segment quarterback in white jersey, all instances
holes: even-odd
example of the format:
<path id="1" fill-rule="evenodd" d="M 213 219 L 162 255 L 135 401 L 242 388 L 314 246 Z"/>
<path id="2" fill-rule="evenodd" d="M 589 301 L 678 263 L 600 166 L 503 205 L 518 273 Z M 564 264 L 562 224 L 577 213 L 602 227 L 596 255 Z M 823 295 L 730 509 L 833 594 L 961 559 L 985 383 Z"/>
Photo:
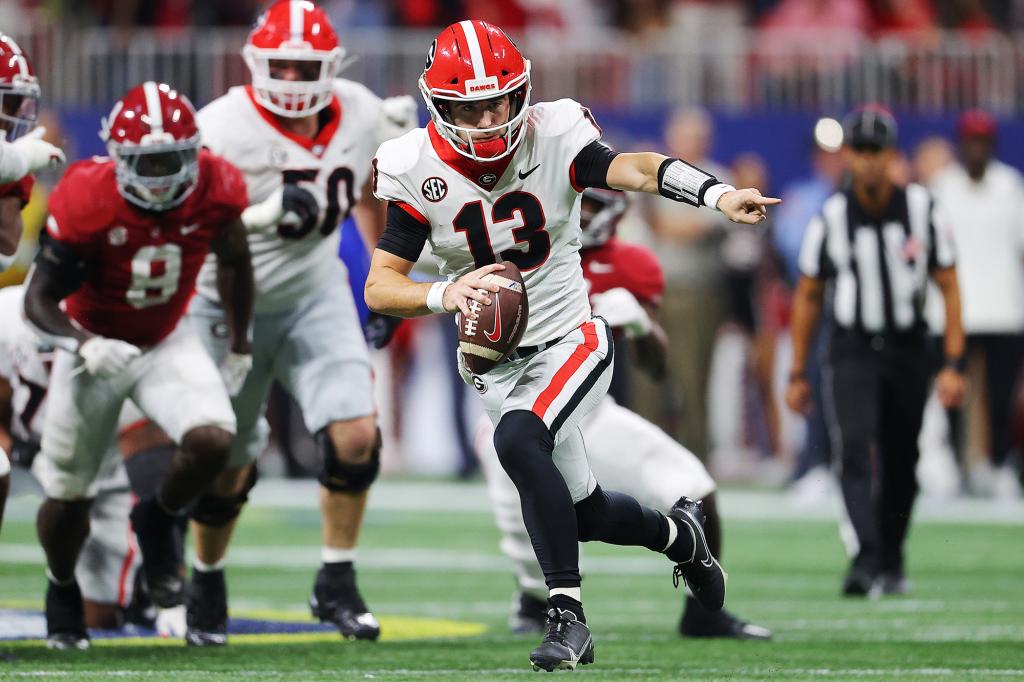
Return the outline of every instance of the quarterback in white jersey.
<path id="1" fill-rule="evenodd" d="M 358 83 L 336 77 L 345 54 L 326 14 L 309 1 L 278 0 L 259 18 L 242 52 L 252 74 L 252 85 L 232 88 L 197 114 L 204 144 L 242 170 L 251 204 L 242 217 L 247 228 L 256 284 L 251 357 L 234 357 L 226 346 L 226 316 L 218 300 L 214 263 L 205 265 L 188 315 L 212 356 L 223 366 L 235 367 L 240 389 L 233 401 L 238 428 L 228 468 L 192 515 L 197 557 L 188 591 L 189 631 L 185 639 L 194 646 L 226 644 L 227 600 L 223 566 L 233 527 L 255 479 L 253 464 L 267 442 L 261 419 L 271 385 L 276 380 L 295 398 L 324 458 L 320 477 L 323 524 L 322 563 L 310 602 L 316 618 L 335 624 L 346 639 L 377 639 L 380 627 L 357 591 L 353 561 L 368 489 L 379 471 L 379 441 L 370 360 L 344 267 L 338 257 L 339 224 L 356 208 L 360 224 L 375 240 L 382 227 L 382 212 L 364 185 L 368 185 L 372 156 L 379 143 L 415 125 L 417 108 L 411 97 L 382 100 Z"/>
<path id="2" fill-rule="evenodd" d="M 408 317 L 440 312 L 470 316 L 469 301 L 488 306 L 498 287 L 482 278 L 512 262 L 524 273 L 530 315 L 521 345 L 502 363 L 484 375 L 465 376 L 481 393 L 486 412 L 495 425 L 494 442 L 500 463 L 519 491 L 523 516 L 549 592 L 547 633 L 529 658 L 535 669 L 573 668 L 594 661 L 593 641 L 582 609 L 577 541 L 598 540 L 614 544 L 643 546 L 667 555 L 698 601 L 712 611 L 723 608 L 726 577 L 704 538 L 701 503 L 682 497 L 666 515 L 641 505 L 630 496 L 600 488 L 589 466 L 579 423 L 600 402 L 610 382 L 613 347 L 608 323 L 591 313 L 580 263 L 579 194 L 588 187 L 643 191 L 720 210 L 736 222 L 757 223 L 765 218 L 765 206 L 779 202 L 752 189 L 736 190 L 686 162 L 653 153 L 617 154 L 599 142 L 600 130 L 586 109 L 570 100 L 530 105 L 530 65 L 504 31 L 483 21 L 461 21 L 444 29 L 431 46 L 419 85 L 432 120 L 427 128 L 380 146 L 375 161 L 375 195 L 389 203 L 386 228 L 374 254 L 365 290 L 367 306 L 380 313 Z M 407 276 L 427 242 L 447 280 L 420 285 Z"/>
<path id="3" fill-rule="evenodd" d="M 141 561 L 128 516 L 132 503 L 128 477 L 119 450 L 115 447 L 106 457 L 95 482 L 96 494 L 90 509 L 90 531 L 78 560 L 75 574 L 84 601 L 86 622 L 89 627 L 110 628 L 118 626 L 123 620 L 124 609 L 132 602 L 136 573 Z M 16 464 L 31 467 L 32 472 L 40 482 L 52 475 L 52 465 L 46 458 L 36 456 L 41 439 L 54 350 L 44 346 L 22 317 L 23 286 L 11 286 L 0 289 L 0 414 L 9 419 L 0 425 L 0 450 L 9 449 Z M 123 434 L 142 416 L 134 405 L 127 402 L 118 427 Z"/>

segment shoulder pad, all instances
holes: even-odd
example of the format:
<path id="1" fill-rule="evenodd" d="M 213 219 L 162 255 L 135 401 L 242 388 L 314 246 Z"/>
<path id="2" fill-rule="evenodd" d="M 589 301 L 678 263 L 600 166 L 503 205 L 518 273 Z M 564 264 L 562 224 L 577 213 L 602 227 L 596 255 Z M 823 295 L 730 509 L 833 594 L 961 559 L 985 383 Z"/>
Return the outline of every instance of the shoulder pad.
<path id="1" fill-rule="evenodd" d="M 393 176 L 402 174 L 413 168 L 419 161 L 424 144 L 429 144 L 425 128 L 416 128 L 396 138 L 383 142 L 378 149 L 375 156 L 378 171 Z"/>
<path id="2" fill-rule="evenodd" d="M 565 134 L 581 121 L 585 116 L 586 108 L 577 101 L 567 98 L 549 102 L 541 102 L 530 106 L 528 117 L 537 134 L 542 137 L 554 137 Z"/>

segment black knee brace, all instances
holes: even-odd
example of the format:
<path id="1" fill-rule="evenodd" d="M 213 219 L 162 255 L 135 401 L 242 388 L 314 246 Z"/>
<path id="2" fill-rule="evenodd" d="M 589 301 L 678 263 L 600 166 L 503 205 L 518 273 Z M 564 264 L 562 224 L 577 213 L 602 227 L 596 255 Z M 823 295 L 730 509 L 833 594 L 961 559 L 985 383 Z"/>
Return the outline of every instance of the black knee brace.
<path id="1" fill-rule="evenodd" d="M 255 485 L 258 479 L 258 473 L 254 464 L 250 469 L 245 483 L 239 493 L 230 497 L 222 497 L 207 493 L 200 496 L 193 505 L 190 516 L 195 521 L 206 526 L 217 527 L 223 527 L 235 519 L 240 513 L 243 507 L 248 500 L 248 494 Z"/>
<path id="2" fill-rule="evenodd" d="M 175 448 L 172 443 L 165 443 L 139 452 L 125 459 L 124 464 L 131 488 L 133 493 L 140 499 L 156 496 L 169 472 Z"/>
<path id="3" fill-rule="evenodd" d="M 318 476 L 318 480 L 322 486 L 334 492 L 359 493 L 366 491 L 376 479 L 380 470 L 380 451 L 382 444 L 381 430 L 377 428 L 375 441 L 368 461 L 360 463 L 349 463 L 340 461 L 326 428 L 317 432 L 315 439 L 323 459 L 323 467 Z"/>

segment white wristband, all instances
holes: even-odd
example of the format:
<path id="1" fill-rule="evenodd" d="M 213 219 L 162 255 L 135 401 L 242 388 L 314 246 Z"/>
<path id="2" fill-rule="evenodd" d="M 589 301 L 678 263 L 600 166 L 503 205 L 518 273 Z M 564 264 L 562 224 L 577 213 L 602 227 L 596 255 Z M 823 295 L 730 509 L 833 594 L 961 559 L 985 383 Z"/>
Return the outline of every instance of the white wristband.
<path id="1" fill-rule="evenodd" d="M 446 290 L 452 283 L 448 280 L 442 280 L 432 284 L 428 292 L 426 300 L 426 304 L 432 313 L 446 313 L 443 303 L 443 297 Z"/>
<path id="2" fill-rule="evenodd" d="M 717 211 L 717 203 L 724 194 L 731 191 L 736 191 L 734 186 L 724 183 L 719 183 L 707 189 L 704 195 L 704 202 L 707 207 Z"/>
<path id="3" fill-rule="evenodd" d="M 0 477 L 5 476 L 10 473 L 11 469 L 10 462 L 8 455 L 4 449 L 0 446 Z"/>

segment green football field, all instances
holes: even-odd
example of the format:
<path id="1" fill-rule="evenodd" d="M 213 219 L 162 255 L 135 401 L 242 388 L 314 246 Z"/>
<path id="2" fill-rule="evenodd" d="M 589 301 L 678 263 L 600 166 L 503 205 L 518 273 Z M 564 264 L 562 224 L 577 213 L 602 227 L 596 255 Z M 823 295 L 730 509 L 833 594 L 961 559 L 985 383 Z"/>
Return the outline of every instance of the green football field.
<path id="1" fill-rule="evenodd" d="M 909 546 L 913 595 L 870 602 L 840 599 L 837 586 L 846 562 L 826 503 L 803 509 L 779 494 L 727 492 L 721 501 L 726 512 L 724 563 L 731 575 L 727 606 L 738 614 L 774 629 L 774 642 L 685 641 L 674 634 L 683 596 L 672 589 L 669 564 L 641 550 L 587 546 L 584 561 L 584 597 L 596 642 L 596 663 L 571 674 L 600 680 L 1024 680 L 1024 515 L 1021 508 L 967 503 L 925 505 Z M 48 652 L 39 641 L 0 642 L 0 679 L 124 680 L 507 680 L 534 674 L 526 659 L 537 638 L 509 635 L 506 624 L 513 583 L 497 548 L 497 536 L 480 484 L 384 482 L 374 494 L 361 548 L 360 577 L 364 594 L 382 622 L 384 637 L 378 643 L 347 643 L 329 634 L 238 636 L 223 650 L 191 650 L 173 641 L 104 640 L 87 652 Z M 233 615 L 309 620 L 303 608 L 318 555 L 319 531 L 313 486 L 268 484 L 241 523 L 229 575 Z M 0 609 L 40 609 L 43 581 L 31 520 L 33 499 L 16 499 L 0 540 Z"/>

